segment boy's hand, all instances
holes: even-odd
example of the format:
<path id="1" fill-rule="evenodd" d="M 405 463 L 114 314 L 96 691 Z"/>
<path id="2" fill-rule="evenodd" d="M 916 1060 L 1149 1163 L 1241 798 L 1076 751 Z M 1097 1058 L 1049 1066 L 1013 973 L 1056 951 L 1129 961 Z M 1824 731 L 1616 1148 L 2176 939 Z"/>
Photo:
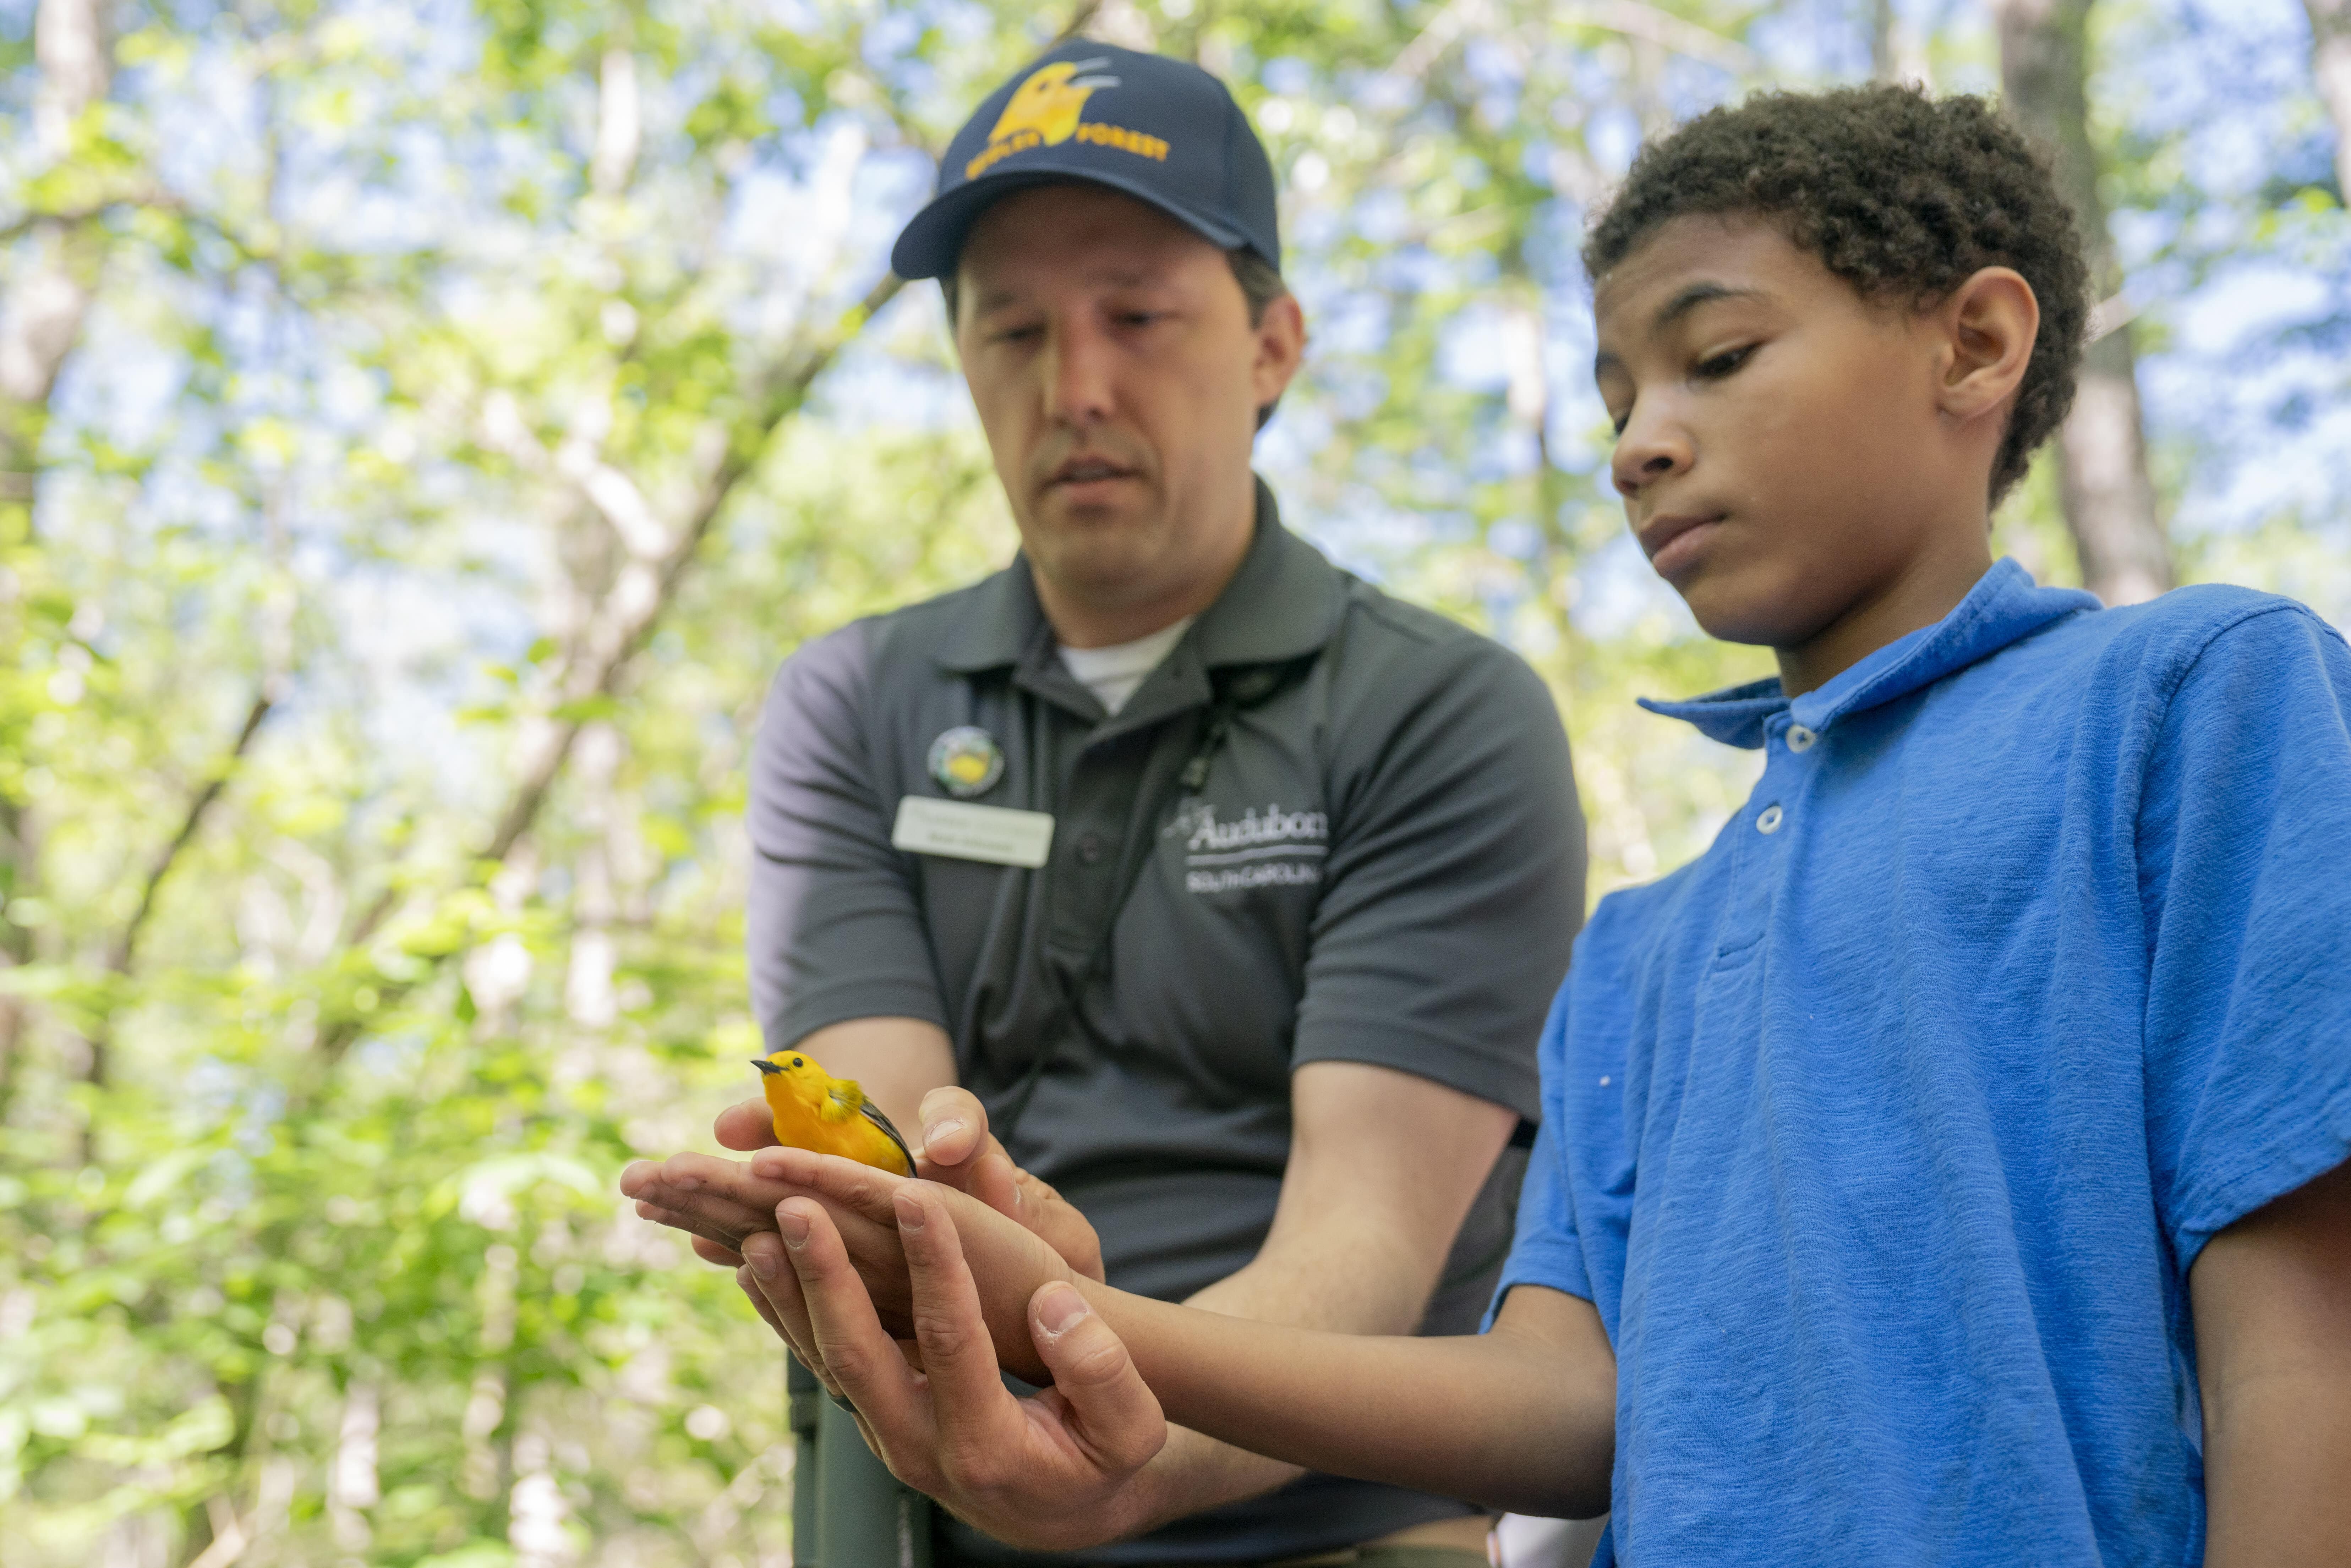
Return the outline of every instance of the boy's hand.
<path id="1" fill-rule="evenodd" d="M 922 1141 L 917 1151 L 917 1176 L 970 1195 L 1033 1230 L 1083 1276 L 1099 1281 L 1103 1277 L 1099 1239 L 1090 1222 L 1046 1183 L 1018 1167 L 987 1129 L 987 1113 L 976 1096 L 958 1087 L 942 1087 L 925 1096 Z M 758 1175 L 757 1166 L 683 1153 L 664 1162 L 638 1161 L 623 1171 L 622 1193 L 637 1200 L 639 1215 L 691 1233 L 696 1252 L 709 1261 L 735 1269 L 743 1265 L 742 1243 L 754 1233 L 773 1231 L 775 1208 L 790 1192 L 785 1186 Z M 757 1151 L 775 1146 L 770 1113 L 763 1101 L 747 1101 L 722 1113 L 714 1126 L 719 1141 L 729 1148 Z"/>
<path id="2" fill-rule="evenodd" d="M 954 1189 L 907 1180 L 840 1157 L 777 1147 L 754 1156 L 755 1172 L 791 1196 L 776 1217 L 783 1235 L 749 1237 L 745 1248 L 747 1263 L 798 1351 L 813 1354 L 814 1343 L 790 1330 L 803 1311 L 790 1297 L 791 1272 L 785 1257 L 798 1249 L 791 1232 L 793 1213 L 820 1208 L 849 1266 L 858 1274 L 870 1308 L 894 1339 L 914 1339 L 916 1308 L 902 1238 L 902 1195 L 918 1189 L 953 1214 L 959 1225 L 958 1264 L 975 1278 L 981 1313 L 1004 1368 L 1034 1383 L 1049 1375 L 1029 1333 L 1028 1308 L 1038 1289 L 1053 1281 L 1077 1278 L 1072 1267 L 1030 1230 Z"/>
<path id="3" fill-rule="evenodd" d="M 853 1403 L 866 1441 L 897 1476 L 1001 1541 L 1036 1550 L 1078 1548 L 1125 1533 L 1141 1521 L 1137 1477 L 1167 1439 L 1165 1416 L 1119 1339 L 1071 1283 L 1056 1281 L 1040 1285 L 1023 1301 L 1018 1322 L 1038 1371 L 1026 1375 L 1053 1385 L 1034 1399 L 1015 1399 L 1001 1384 L 989 1319 L 967 1258 L 958 1218 L 997 1232 L 987 1245 L 1035 1254 L 1045 1250 L 1031 1236 L 975 1202 L 938 1186 L 885 1177 L 896 1185 L 888 1200 L 911 1285 L 913 1343 L 895 1343 L 884 1331 L 825 1205 L 805 1198 L 790 1199 L 778 1213 L 791 1267 L 762 1285 L 768 1316 L 828 1388 Z"/>

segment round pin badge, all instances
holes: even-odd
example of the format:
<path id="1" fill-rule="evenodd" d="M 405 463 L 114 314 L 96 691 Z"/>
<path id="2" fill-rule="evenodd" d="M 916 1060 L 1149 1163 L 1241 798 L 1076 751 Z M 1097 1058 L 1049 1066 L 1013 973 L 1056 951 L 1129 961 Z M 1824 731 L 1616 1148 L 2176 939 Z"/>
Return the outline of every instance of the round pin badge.
<path id="1" fill-rule="evenodd" d="M 952 796 L 965 800 L 984 793 L 997 783 L 1004 771 L 1004 758 L 998 743 L 986 729 L 965 725 L 945 731 L 934 741 L 928 755 L 929 774 Z"/>

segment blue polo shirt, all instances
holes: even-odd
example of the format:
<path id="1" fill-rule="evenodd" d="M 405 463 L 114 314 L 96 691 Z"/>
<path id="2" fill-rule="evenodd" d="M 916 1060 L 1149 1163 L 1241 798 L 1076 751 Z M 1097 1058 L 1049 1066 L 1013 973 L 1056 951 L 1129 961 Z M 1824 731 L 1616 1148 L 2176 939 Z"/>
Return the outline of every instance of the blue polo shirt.
<path id="1" fill-rule="evenodd" d="M 2351 1158 L 2351 653 L 2339 635 L 2294 602 L 2228 587 L 2187 588 L 2144 606 L 2107 611 L 2001 561 L 1951 614 L 1791 703 L 1771 681 L 1656 709 L 1768 758 L 1753 796 L 1699 860 L 1656 883 L 1610 895 L 1583 935 L 1541 1045 L 1544 1118 L 1501 1291 L 1538 1283 L 1593 1301 L 1619 1358 L 1613 1535 L 1596 1561 L 1636 1564 L 2192 1564 L 2203 1551 L 2200 1420 L 2186 1273 L 2204 1242 L 2240 1217 Z"/>

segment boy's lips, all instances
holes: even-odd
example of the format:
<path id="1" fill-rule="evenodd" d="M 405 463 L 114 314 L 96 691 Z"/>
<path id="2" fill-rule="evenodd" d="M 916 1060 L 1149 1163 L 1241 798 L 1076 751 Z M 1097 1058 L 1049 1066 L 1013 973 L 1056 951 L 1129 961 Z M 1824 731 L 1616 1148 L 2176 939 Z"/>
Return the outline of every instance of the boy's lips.
<path id="1" fill-rule="evenodd" d="M 1656 572 L 1667 579 L 1692 563 L 1708 538 L 1723 520 L 1723 514 L 1678 514 L 1651 518 L 1639 528 L 1636 535 Z"/>

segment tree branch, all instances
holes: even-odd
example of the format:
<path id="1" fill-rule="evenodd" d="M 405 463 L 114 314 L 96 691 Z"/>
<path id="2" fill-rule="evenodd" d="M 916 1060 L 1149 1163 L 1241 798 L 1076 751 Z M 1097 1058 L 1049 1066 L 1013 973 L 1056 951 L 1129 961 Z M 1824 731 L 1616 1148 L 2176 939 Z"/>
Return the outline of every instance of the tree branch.
<path id="1" fill-rule="evenodd" d="M 266 685 L 256 696 L 234 743 L 212 769 L 210 777 L 191 800 L 179 831 L 151 864 L 135 911 L 110 946 L 107 968 L 115 975 L 128 975 L 135 963 L 138 943 L 152 910 L 160 887 L 186 847 L 191 842 L 274 706 L 276 698 Z"/>
<path id="2" fill-rule="evenodd" d="M 812 383 L 857 334 L 904 287 L 904 279 L 886 274 L 825 330 L 806 334 L 754 388 L 754 412 L 736 431 L 694 497 L 665 555 L 654 559 L 630 559 L 600 601 L 555 683 L 555 706 L 523 734 L 517 778 L 475 862 L 503 862 L 535 823 L 585 721 L 577 706 L 614 694 L 631 661 L 673 603 L 701 545 L 729 498 L 762 456 L 778 427 L 802 405 Z M 393 886 L 378 894 L 354 927 L 348 946 L 363 945 L 396 909 L 400 892 Z M 329 1061 L 339 1058 L 360 1032 L 360 1020 L 345 1018 L 321 1030 L 320 1048 Z M 415 982 L 378 988 L 380 996 L 401 995 Z"/>
<path id="3" fill-rule="evenodd" d="M 274 686 L 266 683 L 252 706 L 234 743 L 211 770 L 211 776 L 192 798 L 178 831 L 155 857 L 143 882 L 140 900 L 131 917 L 109 946 L 105 964 L 108 973 L 119 977 L 130 975 L 136 962 L 138 943 L 156 902 L 160 887 L 199 830 L 275 705 Z M 101 1089 L 107 1082 L 110 1058 L 112 1002 L 88 1040 L 89 1054 L 83 1074 L 84 1081 Z M 88 1156 L 90 1132 L 84 1127 L 84 1158 Z"/>

